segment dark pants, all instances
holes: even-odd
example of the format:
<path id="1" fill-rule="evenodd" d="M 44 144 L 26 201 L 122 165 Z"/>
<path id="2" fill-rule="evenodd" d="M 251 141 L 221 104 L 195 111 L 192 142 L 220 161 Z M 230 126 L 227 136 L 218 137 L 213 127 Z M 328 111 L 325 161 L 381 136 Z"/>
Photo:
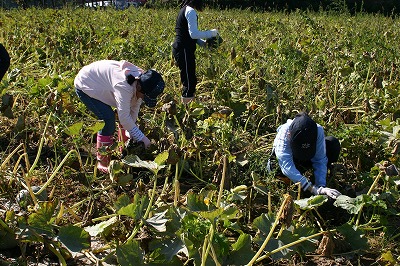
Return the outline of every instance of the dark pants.
<path id="1" fill-rule="evenodd" d="M 96 115 L 98 119 L 103 120 L 105 123 L 103 129 L 98 132 L 100 135 L 107 136 L 111 136 L 114 134 L 116 127 L 116 122 L 115 113 L 112 108 L 108 105 L 102 102 L 89 96 L 82 91 L 78 89 L 76 89 L 76 93 L 80 99 L 86 106 L 86 107 Z"/>
<path id="2" fill-rule="evenodd" d="M 191 51 L 190 49 L 184 48 L 179 49 L 173 48 L 172 52 L 175 60 L 180 70 L 180 77 L 183 88 L 182 89 L 182 97 L 193 97 L 196 89 L 197 81 L 196 74 L 195 51 Z"/>
<path id="3" fill-rule="evenodd" d="M 0 46 L 0 81 L 1 81 L 8 69 L 10 65 L 10 57 L 7 51 L 3 45 L 1 43 Z"/>
<path id="4" fill-rule="evenodd" d="M 327 169 L 331 168 L 332 164 L 332 163 L 337 162 L 337 161 L 339 157 L 341 147 L 338 139 L 332 136 L 327 136 L 329 137 L 325 137 L 326 153 L 328 160 Z M 276 176 L 284 176 L 279 166 L 274 151 L 268 162 L 268 171 L 273 172 L 271 171 L 276 171 Z M 298 161 L 294 160 L 295 166 L 303 175 L 307 170 L 312 168 L 312 162 L 310 161 Z"/>

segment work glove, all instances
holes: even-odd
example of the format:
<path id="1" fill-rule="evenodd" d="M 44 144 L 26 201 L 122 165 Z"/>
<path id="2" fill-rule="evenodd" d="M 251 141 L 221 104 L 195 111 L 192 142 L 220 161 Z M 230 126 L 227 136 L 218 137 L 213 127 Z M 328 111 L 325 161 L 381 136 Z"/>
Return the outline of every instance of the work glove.
<path id="1" fill-rule="evenodd" d="M 320 195 L 326 195 L 331 198 L 334 199 L 335 199 L 342 194 L 338 191 L 337 190 L 326 187 L 319 187 L 317 190 L 317 194 Z"/>
<path id="2" fill-rule="evenodd" d="M 142 140 L 141 138 L 141 142 L 143 142 L 146 149 L 149 147 L 150 147 L 151 142 L 150 141 L 146 136 L 143 136 Z"/>

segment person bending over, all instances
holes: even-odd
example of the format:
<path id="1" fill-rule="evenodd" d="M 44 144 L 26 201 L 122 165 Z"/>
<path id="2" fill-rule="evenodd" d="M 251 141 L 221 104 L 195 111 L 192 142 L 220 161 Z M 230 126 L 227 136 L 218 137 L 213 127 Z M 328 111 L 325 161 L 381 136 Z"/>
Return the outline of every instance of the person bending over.
<path id="1" fill-rule="evenodd" d="M 283 176 L 288 178 L 295 183 L 299 182 L 303 190 L 311 192 L 314 195 L 326 195 L 335 200 L 341 193 L 335 189 L 326 187 L 326 179 L 328 168 L 330 168 L 332 163 L 337 161 L 340 151 L 340 143 L 338 139 L 332 136 L 326 137 L 325 136 L 323 127 L 312 120 L 307 113 L 302 112 L 296 115 L 294 119 L 290 119 L 284 124 L 278 127 L 276 136 L 273 145 L 272 154 L 268 163 L 267 170 L 272 171 L 276 171 L 277 176 Z M 309 169 L 313 169 L 314 184 L 303 174 Z M 276 167 L 276 160 L 278 165 Z"/>
<path id="2" fill-rule="evenodd" d="M 102 60 L 95 62 L 83 67 L 76 76 L 74 82 L 76 93 L 80 99 L 86 106 L 90 110 L 101 120 L 105 122 L 104 126 L 97 134 L 97 168 L 104 173 L 108 173 L 108 168 L 110 161 L 110 155 L 104 155 L 99 152 L 100 147 L 107 147 L 113 145 L 113 137 L 116 127 L 116 118 L 115 113 L 112 107 L 116 107 L 118 118 L 123 130 L 122 139 L 125 141 L 131 138 L 138 142 L 143 142 L 147 149 L 150 145 L 150 141 L 142 132 L 136 124 L 140 108 L 143 101 L 149 107 L 154 107 L 157 102 L 157 97 L 163 92 L 165 85 L 163 78 L 158 72 L 152 69 L 145 71 L 131 63 L 127 61 Z"/>

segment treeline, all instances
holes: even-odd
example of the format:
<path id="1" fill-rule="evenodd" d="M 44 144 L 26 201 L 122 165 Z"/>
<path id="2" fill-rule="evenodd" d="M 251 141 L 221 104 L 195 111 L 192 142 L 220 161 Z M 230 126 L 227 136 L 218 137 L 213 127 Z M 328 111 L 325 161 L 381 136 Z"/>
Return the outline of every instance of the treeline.
<path id="1" fill-rule="evenodd" d="M 354 14 L 362 12 L 367 13 L 380 13 L 386 15 L 398 15 L 400 12 L 400 0 L 204 0 L 207 6 L 214 8 L 227 9 L 231 8 L 244 9 L 251 9 L 257 11 L 286 11 L 290 12 L 296 10 L 307 10 L 316 11 L 325 10 L 343 12 Z M 16 8 L 14 7 L 26 8 L 31 6 L 49 8 L 58 8 L 67 5 L 77 6 L 95 2 L 113 2 L 116 0 L 1 0 L 1 8 Z M 146 6 L 151 7 L 178 7 L 183 0 L 148 0 Z M 136 1 L 134 0 L 125 0 L 128 1 Z"/>
<path id="2" fill-rule="evenodd" d="M 400 10 L 400 0 L 211 0 L 211 5 L 215 7 L 224 8 L 254 8 L 269 11 L 274 10 L 285 11 L 291 11 L 299 9 L 302 10 L 311 10 L 315 11 L 324 10 L 331 10 L 349 12 L 353 14 L 360 12 L 373 13 L 382 13 L 386 15 L 399 14 Z"/>

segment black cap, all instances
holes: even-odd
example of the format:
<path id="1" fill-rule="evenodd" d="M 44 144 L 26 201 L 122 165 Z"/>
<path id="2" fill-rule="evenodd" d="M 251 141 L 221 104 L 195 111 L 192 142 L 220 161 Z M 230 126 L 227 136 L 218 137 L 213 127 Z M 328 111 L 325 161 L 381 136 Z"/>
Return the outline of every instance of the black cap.
<path id="1" fill-rule="evenodd" d="M 164 81 L 161 75 L 156 71 L 152 69 L 151 69 L 140 75 L 139 80 L 143 94 L 144 94 L 144 100 L 145 104 L 149 107 L 153 107 L 156 105 L 157 101 L 157 96 L 159 95 L 163 92 L 165 85 Z"/>
<path id="2" fill-rule="evenodd" d="M 290 136 L 290 143 L 292 150 L 293 156 L 296 160 L 301 161 L 308 161 L 314 157 L 316 152 L 317 133 L 317 124 L 305 113 L 300 113 L 296 115 L 289 128 Z"/>

